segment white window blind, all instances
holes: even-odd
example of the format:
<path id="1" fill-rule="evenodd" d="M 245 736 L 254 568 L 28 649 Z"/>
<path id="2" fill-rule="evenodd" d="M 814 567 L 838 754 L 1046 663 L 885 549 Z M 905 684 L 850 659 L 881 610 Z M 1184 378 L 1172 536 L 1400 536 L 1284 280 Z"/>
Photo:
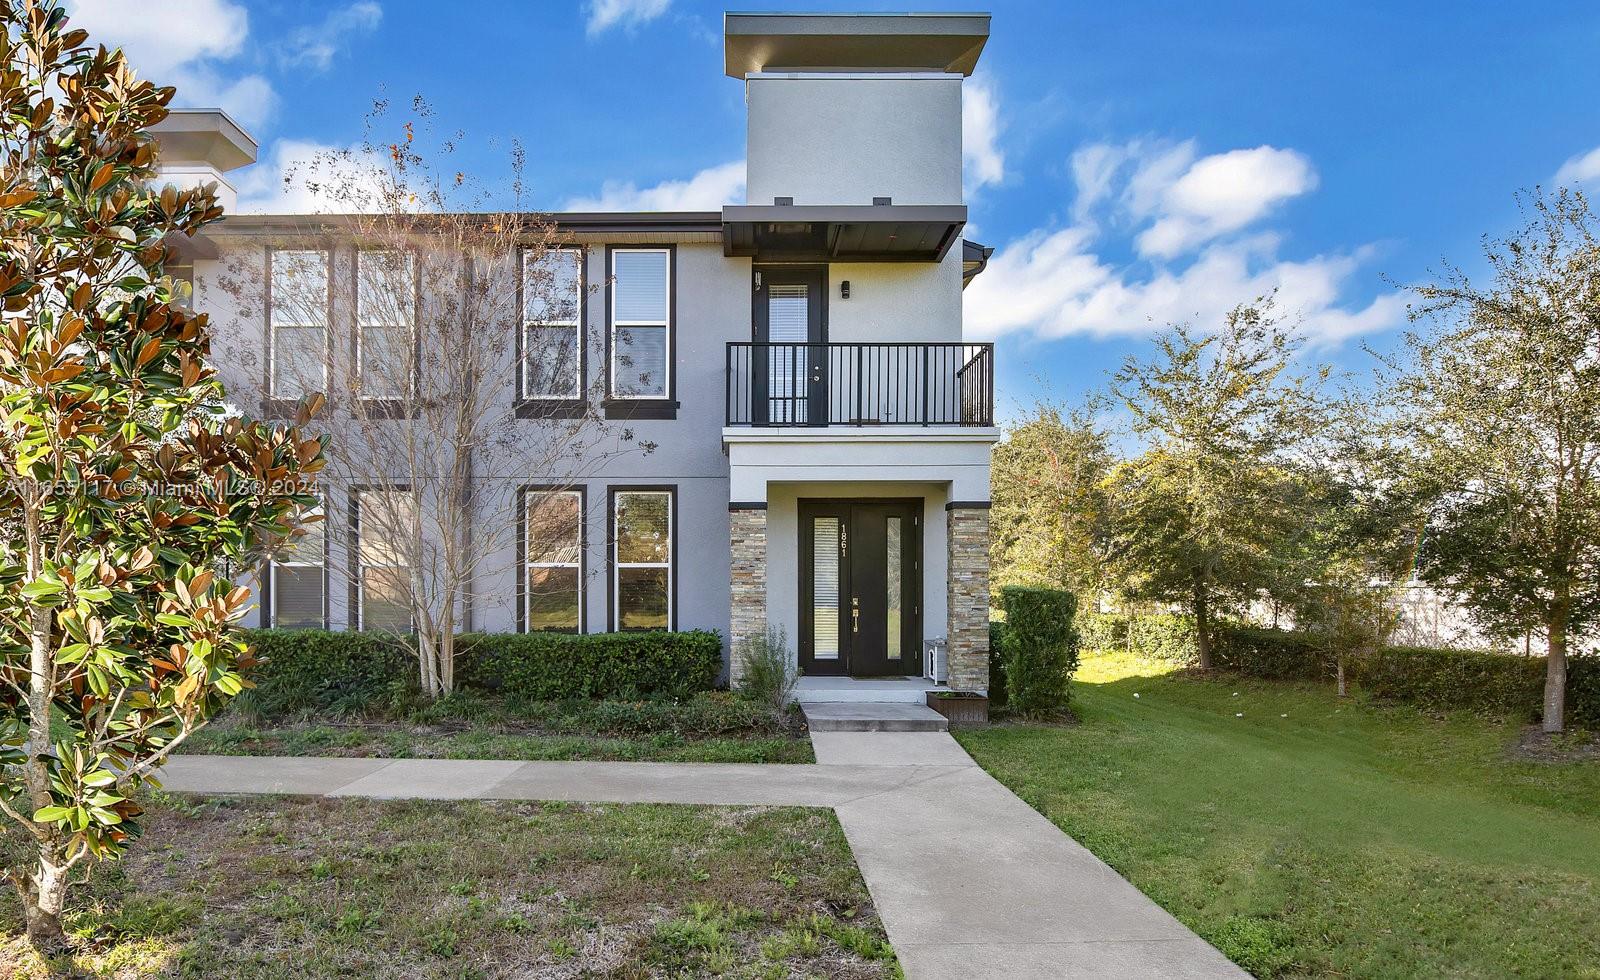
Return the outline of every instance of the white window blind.
<path id="1" fill-rule="evenodd" d="M 325 591 L 325 525 L 321 520 L 303 526 L 304 534 L 293 538 L 280 549 L 269 567 L 271 593 L 270 626 L 277 628 L 319 628 L 324 625 Z M 322 515 L 320 506 L 312 514 Z"/>
<path id="2" fill-rule="evenodd" d="M 271 253 L 269 336 L 269 393 L 274 398 L 296 399 L 313 392 L 325 391 L 327 387 L 326 361 L 329 318 L 329 253 L 319 250 L 276 250 Z"/>
<path id="3" fill-rule="evenodd" d="M 671 349 L 670 327 L 671 285 L 670 253 L 664 249 L 617 249 L 612 252 L 612 310 L 611 335 L 612 357 L 612 395 L 622 398 L 665 398 L 670 391 Z"/>

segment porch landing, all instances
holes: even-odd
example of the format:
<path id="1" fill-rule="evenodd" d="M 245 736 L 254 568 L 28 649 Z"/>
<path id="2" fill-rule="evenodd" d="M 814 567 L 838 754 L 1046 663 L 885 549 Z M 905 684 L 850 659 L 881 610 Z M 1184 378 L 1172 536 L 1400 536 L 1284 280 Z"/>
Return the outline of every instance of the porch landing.
<path id="1" fill-rule="evenodd" d="M 920 677 L 855 678 L 811 675 L 799 677 L 794 698 L 801 705 L 828 703 L 910 703 L 926 706 L 925 692 L 948 689 L 943 685 L 939 685 Z"/>

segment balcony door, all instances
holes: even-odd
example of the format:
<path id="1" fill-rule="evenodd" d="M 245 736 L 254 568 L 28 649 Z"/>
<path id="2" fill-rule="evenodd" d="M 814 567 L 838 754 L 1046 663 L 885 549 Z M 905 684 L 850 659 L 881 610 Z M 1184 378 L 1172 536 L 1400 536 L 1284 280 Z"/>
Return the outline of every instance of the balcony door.
<path id="1" fill-rule="evenodd" d="M 753 421 L 761 425 L 821 425 L 827 422 L 828 384 L 827 380 L 826 269 L 821 267 L 756 267 L 753 279 L 753 339 L 757 344 L 753 359 Z"/>
<path id="2" fill-rule="evenodd" d="M 799 665 L 806 674 L 863 677 L 916 675 L 921 673 L 921 500 L 806 500 L 799 503 L 800 605 Z"/>

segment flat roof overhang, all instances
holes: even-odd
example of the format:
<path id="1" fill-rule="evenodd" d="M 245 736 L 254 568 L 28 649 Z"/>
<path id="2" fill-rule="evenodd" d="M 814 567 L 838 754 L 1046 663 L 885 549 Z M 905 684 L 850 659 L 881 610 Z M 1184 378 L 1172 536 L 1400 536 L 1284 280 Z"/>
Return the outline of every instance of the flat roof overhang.
<path id="1" fill-rule="evenodd" d="M 222 109 L 174 109 L 162 120 L 149 128 L 149 132 L 159 141 L 161 158 L 167 164 L 208 163 L 222 173 L 256 162 L 259 145 Z"/>
<path id="2" fill-rule="evenodd" d="M 845 13 L 819 14 L 730 12 L 725 15 L 725 73 L 739 79 L 756 72 L 865 70 L 953 72 L 971 76 L 990 33 L 990 15 L 983 13 Z"/>
<path id="3" fill-rule="evenodd" d="M 724 254 L 731 257 L 750 257 L 760 261 L 795 262 L 939 262 L 959 238 L 967 218 L 966 206 L 926 205 L 862 205 L 858 206 L 810 205 L 731 205 L 723 208 L 722 223 Z"/>

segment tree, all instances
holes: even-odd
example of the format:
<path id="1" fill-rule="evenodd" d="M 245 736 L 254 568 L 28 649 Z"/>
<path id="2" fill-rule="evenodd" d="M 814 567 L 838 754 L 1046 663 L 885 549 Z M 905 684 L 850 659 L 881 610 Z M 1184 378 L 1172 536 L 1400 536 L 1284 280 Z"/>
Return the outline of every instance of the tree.
<path id="1" fill-rule="evenodd" d="M 259 247 L 235 251 L 219 284 L 242 311 L 241 323 L 323 324 L 312 345 L 291 346 L 286 331 L 275 336 L 270 373 L 243 356 L 235 391 L 257 378 L 254 397 L 270 407 L 281 390 L 334 392 L 322 422 L 332 437 L 322 484 L 351 503 L 357 526 L 329 522 L 333 573 L 351 576 L 361 610 L 352 610 L 353 625 L 388 632 L 418 652 L 420 685 L 432 697 L 453 691 L 457 634 L 469 628 L 474 609 L 510 599 L 500 582 L 521 547 L 523 564 L 574 562 L 570 568 L 543 567 L 524 577 L 530 618 L 577 628 L 577 532 L 575 487 L 621 453 L 650 451 L 626 427 L 607 422 L 595 411 L 604 393 L 599 371 L 582 377 L 582 349 L 605 349 L 584 323 L 585 291 L 572 243 L 547 216 L 522 210 L 521 150 L 513 148 L 510 204 L 451 165 L 460 136 L 431 140 L 431 109 L 419 97 L 391 142 L 369 135 L 386 124 L 390 107 L 380 101 L 368 117 L 368 138 L 357 148 L 319 153 L 284 178 L 313 197 L 332 216 L 307 218 L 274 239 L 270 269 Z M 266 349 L 254 336 L 229 345 L 240 352 Z M 341 246 L 333 255 L 306 243 L 330 240 Z M 556 393 L 535 403 L 512 396 Z M 516 386 L 498 382 L 521 374 Z"/>
<path id="2" fill-rule="evenodd" d="M 1114 460 L 1107 432 L 1094 420 L 1096 405 L 1092 403 L 1064 412 L 1060 408 L 1039 402 L 1031 415 L 1009 426 L 1005 439 L 996 447 L 990 464 L 993 501 L 991 559 L 996 583 L 1041 584 L 1067 589 L 1089 600 L 1098 596 L 1105 583 L 1104 566 L 1109 503 L 1104 482 Z"/>
<path id="3" fill-rule="evenodd" d="M 1420 302 L 1412 311 L 1413 322 L 1431 322 L 1433 330 L 1407 334 L 1405 359 L 1385 358 L 1384 383 L 1394 394 L 1393 424 L 1409 444 L 1413 478 L 1431 490 L 1432 505 L 1419 557 L 1420 571 L 1429 582 L 1461 599 L 1487 633 L 1509 637 L 1523 634 L 1533 623 L 1542 627 L 1548 647 L 1542 728 L 1549 733 L 1563 730 L 1569 637 L 1592 628 L 1600 611 L 1600 294 L 1600 251 L 1594 214 L 1582 193 L 1563 189 L 1553 197 L 1538 191 L 1521 202 L 1528 221 L 1512 237 L 1484 242 L 1490 282 L 1480 286 L 1454 266 L 1415 291 Z"/>
<path id="4" fill-rule="evenodd" d="M 1129 596 L 1184 605 L 1195 619 L 1199 665 L 1211 667 L 1210 626 L 1220 607 L 1245 605 L 1275 581 L 1283 581 L 1295 537 L 1304 534 L 1305 486 L 1295 456 L 1320 426 L 1323 411 L 1314 380 L 1288 371 L 1301 341 L 1274 313 L 1270 296 L 1233 308 L 1214 334 L 1200 334 L 1188 325 L 1177 325 L 1155 339 L 1156 357 L 1144 363 L 1131 356 L 1113 378 L 1112 391 L 1132 412 L 1134 432 L 1147 442 L 1143 454 L 1112 469 L 1109 493 L 1116 503 L 1110 556 Z"/>
<path id="5" fill-rule="evenodd" d="M 213 188 L 152 190 L 157 148 L 144 130 L 164 117 L 174 91 L 135 78 L 120 53 L 93 47 L 50 0 L 10 0 L 0 7 L 0 104 L 5 119 L 0 174 L 0 291 L 4 304 L 0 340 L 0 606 L 0 810 L 30 846 L 3 870 L 24 905 L 28 935 L 38 943 L 58 942 L 69 876 L 82 862 L 115 858 L 141 833 L 134 794 L 179 744 L 246 684 L 252 660 L 235 627 L 250 594 L 224 580 L 225 570 L 291 533 L 309 496 L 302 481 L 321 466 L 320 444 L 291 426 L 274 428 L 222 412 L 223 391 L 209 361 L 208 321 L 174 306 L 165 237 L 190 234 L 221 215 Z"/>

